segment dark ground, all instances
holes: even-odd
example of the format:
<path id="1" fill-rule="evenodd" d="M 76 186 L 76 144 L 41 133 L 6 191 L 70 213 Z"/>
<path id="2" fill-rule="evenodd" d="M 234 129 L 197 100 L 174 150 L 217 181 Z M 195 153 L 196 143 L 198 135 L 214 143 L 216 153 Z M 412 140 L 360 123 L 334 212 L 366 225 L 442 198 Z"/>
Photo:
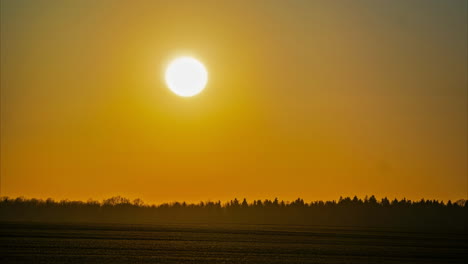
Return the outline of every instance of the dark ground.
<path id="1" fill-rule="evenodd" d="M 76 224 L 0 223 L 0 263 L 224 263 L 412 263 L 468 263 L 468 241 L 467 234 L 462 232 L 383 229 L 368 228 L 254 225 L 132 225 Z"/>

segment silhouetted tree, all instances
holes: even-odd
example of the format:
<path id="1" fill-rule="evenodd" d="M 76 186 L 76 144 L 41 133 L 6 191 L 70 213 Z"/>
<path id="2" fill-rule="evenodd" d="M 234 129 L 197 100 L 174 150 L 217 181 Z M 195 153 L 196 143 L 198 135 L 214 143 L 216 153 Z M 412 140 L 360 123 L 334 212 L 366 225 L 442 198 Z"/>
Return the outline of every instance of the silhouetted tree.
<path id="1" fill-rule="evenodd" d="M 362 226 L 389 226 L 457 228 L 466 228 L 468 221 L 468 203 L 462 199 L 454 203 L 449 200 L 446 204 L 437 200 L 421 199 L 415 203 L 405 198 L 401 200 L 395 199 L 391 202 L 385 197 L 378 201 L 373 195 L 363 201 L 357 197 L 342 197 L 337 201 L 315 201 L 308 203 L 299 198 L 291 202 L 276 199 L 254 200 L 251 204 L 244 198 L 240 204 L 238 199 L 234 199 L 222 205 L 221 201 L 214 202 L 210 201 L 193 204 L 182 202 L 165 203 L 158 205 L 147 205 L 140 199 L 130 200 L 120 196 L 112 197 L 101 202 L 90 200 L 86 202 L 65 200 L 55 201 L 49 198 L 45 200 L 1 197 L 0 202 L 0 221 L 61 221 L 147 223 L 156 222 L 213 222 L 275 224 L 349 225 Z"/>

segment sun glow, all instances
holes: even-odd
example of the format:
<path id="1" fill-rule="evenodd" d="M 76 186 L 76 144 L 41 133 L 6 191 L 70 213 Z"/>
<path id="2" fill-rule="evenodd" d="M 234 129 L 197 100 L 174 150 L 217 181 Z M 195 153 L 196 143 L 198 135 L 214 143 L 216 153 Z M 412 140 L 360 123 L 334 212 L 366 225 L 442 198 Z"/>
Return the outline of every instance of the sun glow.
<path id="1" fill-rule="evenodd" d="M 165 77 L 166 83 L 170 90 L 176 94 L 180 96 L 186 97 L 190 97 L 195 95 L 201 92 L 205 87 L 207 83 L 208 78 L 208 74 L 206 69 L 203 64 L 199 61 L 193 58 L 189 57 L 183 57 L 175 59 L 171 62 L 167 68 L 165 73 Z"/>

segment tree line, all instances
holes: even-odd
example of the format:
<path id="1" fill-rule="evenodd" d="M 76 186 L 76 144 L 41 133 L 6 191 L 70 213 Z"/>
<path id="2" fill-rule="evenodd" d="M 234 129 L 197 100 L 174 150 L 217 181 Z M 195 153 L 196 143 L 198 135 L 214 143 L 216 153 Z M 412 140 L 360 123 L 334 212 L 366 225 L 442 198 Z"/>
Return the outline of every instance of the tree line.
<path id="1" fill-rule="evenodd" d="M 228 202 L 210 201 L 195 203 L 175 202 L 156 205 L 145 204 L 140 198 L 132 200 L 119 196 L 112 197 L 101 202 L 92 200 L 86 202 L 65 200 L 61 201 L 4 197 L 0 198 L 0 221 L 32 221 L 55 222 L 96 222 L 119 223 L 219 223 L 264 224 L 316 225 L 340 226 L 434 228 L 454 228 L 466 230 L 468 219 L 468 204 L 466 200 L 459 200 L 455 202 L 423 199 L 416 201 L 383 198 L 379 200 L 373 195 L 363 199 L 356 197 L 342 197 L 338 200 L 305 202 L 301 197 L 293 201 L 286 201 L 275 199 L 255 200 L 251 201 L 234 199 Z"/>

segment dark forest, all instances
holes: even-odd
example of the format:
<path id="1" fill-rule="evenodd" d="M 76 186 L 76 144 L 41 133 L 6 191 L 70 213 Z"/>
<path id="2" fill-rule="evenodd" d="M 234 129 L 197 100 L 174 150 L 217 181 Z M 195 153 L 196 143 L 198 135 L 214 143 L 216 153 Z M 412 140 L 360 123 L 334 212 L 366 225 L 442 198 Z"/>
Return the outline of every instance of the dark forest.
<path id="1" fill-rule="evenodd" d="M 437 228 L 444 229 L 466 229 L 468 221 L 468 203 L 464 200 L 443 202 L 435 200 L 425 200 L 413 201 L 405 199 L 400 200 L 383 198 L 378 201 L 373 195 L 362 199 L 355 197 L 341 198 L 337 201 L 316 201 L 308 203 L 299 198 L 290 202 L 279 200 L 256 200 L 249 202 L 245 199 L 241 200 L 235 199 L 224 203 L 210 201 L 193 204 L 182 202 L 165 203 L 158 205 L 147 205 L 140 199 L 131 200 L 120 196 L 116 196 L 99 202 L 91 200 L 87 202 L 65 200 L 61 201 L 19 198 L 15 199 L 4 197 L 0 200 L 0 221 L 68 222 L 123 223 L 217 223 L 313 225 L 379 227 Z"/>

